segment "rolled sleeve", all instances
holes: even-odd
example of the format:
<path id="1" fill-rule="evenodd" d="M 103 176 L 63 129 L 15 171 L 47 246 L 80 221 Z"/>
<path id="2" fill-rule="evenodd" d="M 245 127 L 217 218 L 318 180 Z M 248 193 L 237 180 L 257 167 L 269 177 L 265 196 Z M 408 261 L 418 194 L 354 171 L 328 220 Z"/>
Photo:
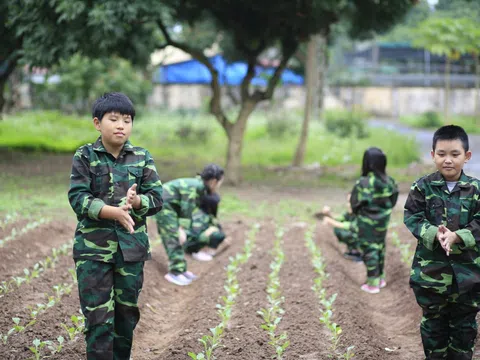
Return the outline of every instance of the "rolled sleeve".
<path id="1" fill-rule="evenodd" d="M 464 243 L 466 248 L 474 248 L 476 244 L 476 241 L 471 231 L 467 229 L 461 229 L 454 232 L 461 238 Z"/>
<path id="2" fill-rule="evenodd" d="M 96 220 L 100 220 L 99 215 L 102 208 L 106 205 L 101 199 L 95 198 L 91 203 L 88 209 L 88 216 L 93 219 Z"/>
<path id="3" fill-rule="evenodd" d="M 421 236 L 423 241 L 424 246 L 428 249 L 432 251 L 434 250 L 434 242 L 438 231 L 438 227 L 432 225 L 422 232 Z"/>
<path id="4" fill-rule="evenodd" d="M 141 203 L 140 208 L 136 209 L 132 209 L 133 214 L 137 217 L 141 217 L 145 216 L 148 212 L 150 208 L 150 200 L 147 195 L 141 194 L 139 196 L 141 200 Z"/>

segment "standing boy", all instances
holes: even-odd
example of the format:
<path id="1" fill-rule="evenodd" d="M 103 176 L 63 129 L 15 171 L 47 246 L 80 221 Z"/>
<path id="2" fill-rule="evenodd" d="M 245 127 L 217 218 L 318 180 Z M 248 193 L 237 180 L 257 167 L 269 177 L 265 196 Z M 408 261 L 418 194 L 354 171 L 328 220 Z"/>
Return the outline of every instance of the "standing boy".
<path id="1" fill-rule="evenodd" d="M 404 222 L 408 228 L 418 240 L 411 273 L 410 283 L 418 303 L 424 312 L 420 328 L 426 359 L 438 359 L 463 360 L 472 359 L 475 340 L 477 333 L 476 315 L 479 310 L 480 298 L 480 251 L 477 243 L 480 239 L 480 181 L 465 174 L 462 169 L 471 156 L 467 134 L 461 127 L 453 125 L 440 127 L 434 134 L 431 155 L 437 169 L 435 173 L 425 176 L 413 183 L 405 205 Z"/>
<path id="2" fill-rule="evenodd" d="M 97 99 L 93 106 L 93 123 L 101 135 L 94 144 L 87 144 L 79 148 L 74 155 L 68 196 L 71 205 L 77 216 L 78 224 L 75 234 L 73 253 L 76 268 L 81 309 L 86 318 L 85 329 L 88 360 L 118 360 L 130 358 L 134 329 L 139 320 L 138 298 L 142 288 L 144 261 L 151 258 L 145 218 L 156 213 L 162 209 L 162 186 L 152 158 L 147 150 L 132 145 L 128 140 L 131 133 L 135 114 L 134 106 L 126 95 L 119 93 L 108 93 Z"/>

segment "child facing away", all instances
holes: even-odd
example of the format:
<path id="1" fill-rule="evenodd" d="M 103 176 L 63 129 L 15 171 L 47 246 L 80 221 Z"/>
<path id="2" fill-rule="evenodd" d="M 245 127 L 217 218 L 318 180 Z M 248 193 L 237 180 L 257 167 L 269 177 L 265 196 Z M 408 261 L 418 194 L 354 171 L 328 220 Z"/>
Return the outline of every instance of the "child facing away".
<path id="1" fill-rule="evenodd" d="M 476 316 L 479 310 L 480 298 L 480 251 L 478 243 L 480 239 L 480 181 L 465 174 L 462 169 L 471 156 L 467 134 L 460 126 L 448 125 L 440 128 L 434 133 L 433 138 L 431 155 L 436 167 L 436 172 L 422 177 L 413 183 L 404 208 L 404 223 L 418 241 L 412 265 L 410 284 L 417 301 L 423 312 L 420 330 L 426 359 L 472 359 L 477 329 Z"/>
<path id="2" fill-rule="evenodd" d="M 386 287 L 386 280 L 384 271 L 385 253 L 385 240 L 391 213 L 398 199 L 398 190 L 394 180 L 386 174 L 387 157 L 379 148 L 371 147 L 366 150 L 363 157 L 362 170 L 362 175 L 353 187 L 350 200 L 352 211 L 357 217 L 358 235 L 358 242 L 363 255 L 363 261 L 367 269 L 367 282 L 361 286 L 361 290 L 372 294 L 379 293 L 381 288 Z"/>
<path id="3" fill-rule="evenodd" d="M 340 242 L 346 244 L 347 248 L 347 252 L 344 253 L 344 257 L 355 262 L 362 262 L 362 255 L 359 250 L 358 239 L 358 230 L 356 217 L 352 212 L 350 204 L 350 194 L 347 195 L 347 210 L 340 214 L 335 214 L 331 212 L 331 208 L 328 206 L 324 206 L 321 212 L 323 216 L 323 223 L 333 227 L 335 235 Z"/>
<path id="4" fill-rule="evenodd" d="M 204 194 L 200 199 L 199 203 L 199 207 L 194 210 L 192 214 L 192 219 L 190 228 L 186 232 L 186 241 L 184 244 L 184 249 L 186 253 L 191 254 L 194 259 L 201 261 L 210 261 L 217 253 L 221 252 L 230 245 L 230 239 L 226 237 L 224 232 L 217 218 L 218 209 L 218 205 L 220 201 L 220 197 L 218 193 Z"/>
<path id="5" fill-rule="evenodd" d="M 185 258 L 185 253 L 181 239 L 184 235 L 179 219 L 185 219 L 191 222 L 193 211 L 198 208 L 200 199 L 207 194 L 212 194 L 218 191 L 222 184 L 224 176 L 224 170 L 219 166 L 215 164 L 207 164 L 200 175 L 194 178 L 182 178 L 173 180 L 164 184 L 163 189 L 163 210 L 156 215 L 157 228 L 160 235 L 169 260 L 169 272 L 165 275 L 165 279 L 174 284 L 182 286 L 188 285 L 198 277 L 187 269 L 187 264 Z"/>
<path id="6" fill-rule="evenodd" d="M 75 152 L 70 179 L 69 201 L 78 219 L 73 249 L 81 308 L 85 318 L 85 332 L 87 360 L 130 359 L 134 331 L 140 315 L 137 303 L 143 283 L 144 261 L 151 259 L 149 241 L 146 229 L 146 217 L 156 213 L 162 209 L 162 184 L 157 173 L 153 159 L 146 149 L 132 145 L 128 140 L 132 131 L 135 112 L 133 104 L 127 96 L 121 93 L 106 93 L 94 102 L 93 109 L 93 122 L 100 135 L 95 143 L 82 146 Z"/>

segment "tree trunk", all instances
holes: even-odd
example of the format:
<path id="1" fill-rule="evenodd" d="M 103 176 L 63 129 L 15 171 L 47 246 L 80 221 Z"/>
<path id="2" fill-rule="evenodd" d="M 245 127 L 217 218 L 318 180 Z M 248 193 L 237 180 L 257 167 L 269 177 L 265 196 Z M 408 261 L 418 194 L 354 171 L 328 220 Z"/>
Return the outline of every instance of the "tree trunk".
<path id="1" fill-rule="evenodd" d="M 4 94 L 5 90 L 5 86 L 7 82 L 7 78 L 2 76 L 1 78 L 0 76 L 0 121 L 3 120 L 3 111 L 5 103 L 5 98 Z"/>
<path id="2" fill-rule="evenodd" d="M 228 141 L 225 175 L 227 184 L 234 185 L 238 185 L 241 181 L 241 163 L 243 146 L 244 136 L 248 119 L 255 108 L 256 102 L 249 100 L 247 100 L 242 103 L 241 109 L 235 122 L 231 124 L 227 131 Z"/>
<path id="3" fill-rule="evenodd" d="M 304 161 L 307 140 L 308 138 L 308 131 L 312 110 L 313 101 L 316 82 L 316 72 L 317 68 L 316 63 L 316 41 L 315 37 L 311 37 L 307 45 L 306 72 L 306 95 L 304 113 L 304 120 L 303 118 L 301 133 L 292 165 L 298 167 L 303 165 Z"/>
<path id="4" fill-rule="evenodd" d="M 447 55 L 446 59 L 445 74 L 445 88 L 444 109 L 444 123 L 448 125 L 449 119 L 449 108 L 450 88 L 450 64 L 451 60 Z"/>
<path id="5" fill-rule="evenodd" d="M 474 104 L 474 107 L 475 115 L 479 118 L 480 118 L 480 60 L 479 55 L 474 54 L 475 64 L 475 68 L 476 72 L 475 83 Z M 478 119 L 477 118 L 477 122 L 480 120 Z"/>
<path id="6" fill-rule="evenodd" d="M 317 78 L 317 97 L 315 102 L 314 111 L 313 113 L 315 117 L 321 120 L 323 119 L 324 101 L 326 85 L 326 76 L 328 64 L 328 52 L 327 41 L 326 36 L 322 35 L 318 35 L 317 48 L 318 57 Z"/>

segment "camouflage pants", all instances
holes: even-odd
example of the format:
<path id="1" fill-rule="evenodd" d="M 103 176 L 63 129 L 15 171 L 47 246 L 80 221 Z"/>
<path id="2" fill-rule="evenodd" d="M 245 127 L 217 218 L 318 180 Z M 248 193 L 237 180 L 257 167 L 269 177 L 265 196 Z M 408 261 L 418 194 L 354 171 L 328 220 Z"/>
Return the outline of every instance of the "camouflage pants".
<path id="1" fill-rule="evenodd" d="M 427 289 L 419 287 L 414 287 L 413 289 L 417 302 L 422 309 L 423 313 L 420 329 L 425 355 L 427 360 L 447 359 L 448 360 L 471 360 L 473 356 L 473 352 L 477 331 L 476 315 L 479 310 L 480 298 L 480 294 L 476 293 L 469 293 L 460 295 L 456 293 L 449 295 L 438 294 Z"/>
<path id="2" fill-rule="evenodd" d="M 342 243 L 346 244 L 347 246 L 348 251 L 357 250 L 358 248 L 357 240 L 355 234 L 348 230 L 339 228 L 334 228 L 334 233 L 338 240 Z"/>
<path id="3" fill-rule="evenodd" d="M 187 268 L 187 263 L 186 265 L 184 250 L 179 240 L 179 219 L 175 210 L 167 203 L 159 213 L 155 216 L 158 230 L 169 260 L 169 271 L 173 273 L 181 273 L 185 272 Z"/>
<path id="4" fill-rule="evenodd" d="M 137 304 L 143 283 L 143 272 L 144 262 L 124 262 L 122 254 L 119 250 L 114 257 L 115 263 L 106 263 L 88 260 L 76 260 L 76 271 L 78 279 L 78 286 L 81 308 L 85 318 L 85 336 L 87 347 L 87 360 L 129 360 L 133 339 L 133 332 L 140 318 L 140 314 Z"/>
<path id="5" fill-rule="evenodd" d="M 359 232 L 358 236 L 360 249 L 363 255 L 363 260 L 367 270 L 367 284 L 373 286 L 379 286 L 380 280 L 385 278 L 384 270 L 386 247 L 385 249 L 386 228 L 388 224 L 388 221 L 376 222 L 373 224 L 366 223 L 368 219 L 363 220 L 359 217 L 358 222 Z"/>
<path id="6" fill-rule="evenodd" d="M 193 237 L 189 238 L 185 244 L 184 243 L 185 252 L 190 253 L 197 252 L 204 247 L 208 247 L 216 249 L 225 238 L 225 233 L 219 229 L 211 234 L 208 237 L 204 235 L 205 231 L 198 237 Z"/>

